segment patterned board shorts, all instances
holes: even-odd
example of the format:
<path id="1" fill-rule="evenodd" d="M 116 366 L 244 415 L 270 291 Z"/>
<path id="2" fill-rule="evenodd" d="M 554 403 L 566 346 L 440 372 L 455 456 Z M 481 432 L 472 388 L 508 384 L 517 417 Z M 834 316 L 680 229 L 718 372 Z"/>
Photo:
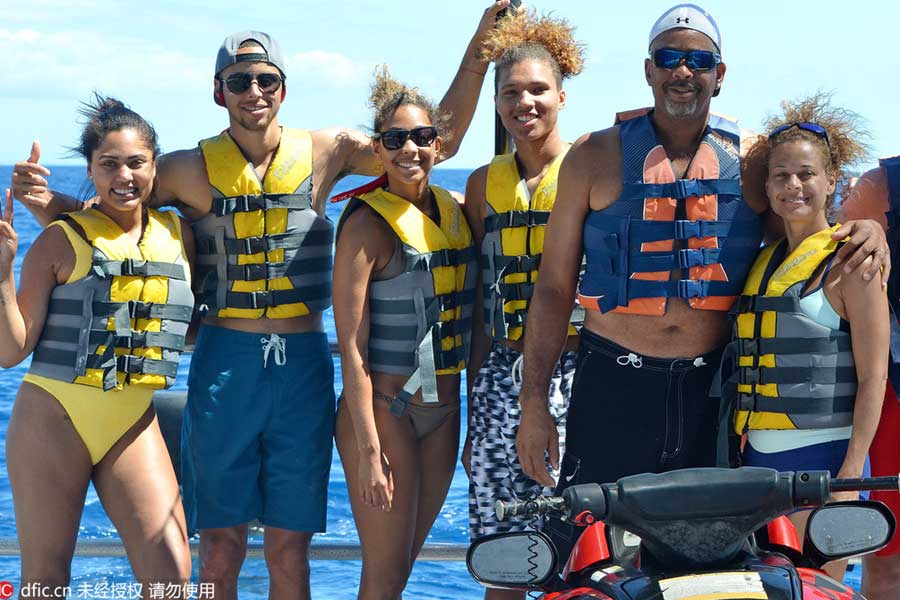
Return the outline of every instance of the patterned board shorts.
<path id="1" fill-rule="evenodd" d="M 469 489 L 469 513 L 470 535 L 473 540 L 489 534 L 540 528 L 540 519 L 525 519 L 498 521 L 494 511 L 496 500 L 522 500 L 541 494 L 552 495 L 552 488 L 546 488 L 525 475 L 518 460 L 516 442 L 520 416 L 520 407 L 518 401 L 519 387 L 513 382 L 512 368 L 521 353 L 495 342 L 487 359 L 480 369 L 473 387 L 471 425 L 471 475 Z M 564 352 L 553 373 L 549 394 L 549 410 L 556 423 L 562 456 L 565 444 L 565 422 L 576 364 L 576 352 Z"/>

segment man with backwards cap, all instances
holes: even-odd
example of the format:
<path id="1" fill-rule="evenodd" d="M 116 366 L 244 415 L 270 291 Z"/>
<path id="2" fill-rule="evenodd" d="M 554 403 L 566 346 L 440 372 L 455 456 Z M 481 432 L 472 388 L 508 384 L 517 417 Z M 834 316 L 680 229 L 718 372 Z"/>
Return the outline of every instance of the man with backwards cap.
<path id="1" fill-rule="evenodd" d="M 159 160 L 158 204 L 176 204 L 193 225 L 198 248 L 193 287 L 204 315 L 191 363 L 182 437 L 182 479 L 189 529 L 200 530 L 200 580 L 215 583 L 215 599 L 237 598 L 237 577 L 246 552 L 248 523 L 257 518 L 265 527 L 265 554 L 270 576 L 270 598 L 309 598 L 308 548 L 313 532 L 324 531 L 335 409 L 332 362 L 321 314 L 331 303 L 333 224 L 323 215 L 333 184 L 346 173 L 377 174 L 383 170 L 373 152 L 369 138 L 357 131 L 334 128 L 311 131 L 282 128 L 276 117 L 287 90 L 283 55 L 276 41 L 261 31 L 245 31 L 227 37 L 217 53 L 214 81 L 214 101 L 228 110 L 229 128 L 221 134 L 201 141 L 198 148 L 173 152 Z M 510 0 L 497 0 L 486 10 L 441 108 L 452 116 L 440 161 L 454 155 L 473 115 L 487 65 L 476 56 L 483 35 Z M 57 213 L 80 208 L 80 202 L 48 189 L 36 146 L 29 161 L 16 164 L 13 191 L 45 225 Z"/>
<path id="2" fill-rule="evenodd" d="M 720 90 L 725 76 L 720 29 L 710 14 L 696 5 L 680 4 L 666 11 L 652 27 L 644 72 L 654 97 L 653 109 L 620 114 L 614 127 L 582 136 L 573 146 L 560 169 L 558 197 L 545 237 L 544 260 L 557 267 L 541 274 L 534 291 L 524 352 L 524 379 L 520 397 L 522 419 L 516 443 L 525 473 L 548 486 L 554 483 L 547 470 L 545 455 L 554 468 L 558 465 L 556 431 L 546 405 L 548 381 L 564 343 L 583 251 L 587 263 L 576 293 L 586 312 L 566 433 L 567 446 L 556 491 L 584 482 L 613 482 L 626 475 L 716 464 L 719 402 L 709 394 L 730 329 L 727 316 L 759 248 L 768 205 L 765 198 L 742 198 L 740 187 L 740 131 L 733 121 L 710 114 L 710 101 Z M 853 266 L 884 246 L 883 235 L 871 221 L 846 224 L 835 236 L 853 235 L 853 248 L 861 248 L 847 264 Z M 867 272 L 872 276 L 882 264 L 883 249 Z"/>

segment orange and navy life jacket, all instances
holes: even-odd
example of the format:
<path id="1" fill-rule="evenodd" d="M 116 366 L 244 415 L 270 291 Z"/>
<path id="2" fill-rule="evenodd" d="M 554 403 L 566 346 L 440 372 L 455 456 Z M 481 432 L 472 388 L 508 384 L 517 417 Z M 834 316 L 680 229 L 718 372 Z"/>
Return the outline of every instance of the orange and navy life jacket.
<path id="1" fill-rule="evenodd" d="M 622 155 L 622 191 L 617 201 L 605 209 L 589 213 L 584 226 L 585 271 L 579 287 L 579 301 L 585 308 L 607 312 L 661 316 L 665 314 L 668 297 L 684 298 L 693 309 L 727 311 L 741 292 L 745 278 L 759 249 L 762 236 L 761 220 L 743 200 L 740 188 L 739 129 L 734 121 L 712 114 L 702 140 L 683 178 L 677 179 L 664 148 L 658 139 L 648 112 L 624 115 L 620 128 Z M 681 279 L 672 279 L 672 271 L 678 269 L 684 274 Z"/>

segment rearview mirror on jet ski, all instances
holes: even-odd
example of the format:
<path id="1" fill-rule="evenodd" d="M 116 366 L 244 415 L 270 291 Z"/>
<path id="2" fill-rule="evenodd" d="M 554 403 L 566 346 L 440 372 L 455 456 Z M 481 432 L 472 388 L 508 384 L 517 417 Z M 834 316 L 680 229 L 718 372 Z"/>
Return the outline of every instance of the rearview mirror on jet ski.
<path id="1" fill-rule="evenodd" d="M 476 581 L 485 586 L 512 589 L 536 589 L 548 582 L 556 574 L 557 558 L 557 551 L 547 536 L 538 532 L 517 532 L 513 533 L 489 535 L 476 540 L 470 547 L 467 554 L 466 563 L 471 574 Z"/>
<path id="2" fill-rule="evenodd" d="M 867 553 L 882 547 L 890 540 L 894 532 L 895 522 L 888 509 L 881 503 L 864 501 L 825 505 L 815 510 L 808 521 L 805 550 L 804 554 L 809 555 L 811 550 L 816 559 L 823 564 L 830 561 L 843 559 Z"/>

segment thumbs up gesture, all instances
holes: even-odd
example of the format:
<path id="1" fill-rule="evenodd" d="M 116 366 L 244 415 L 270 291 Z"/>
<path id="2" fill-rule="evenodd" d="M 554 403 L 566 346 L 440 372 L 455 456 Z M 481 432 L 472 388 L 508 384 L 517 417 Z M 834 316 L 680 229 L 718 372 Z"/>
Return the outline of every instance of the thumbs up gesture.
<path id="1" fill-rule="evenodd" d="M 18 242 L 18 238 L 13 226 L 13 199 L 11 191 L 8 187 L 5 191 L 5 209 L 0 214 L 0 283 L 6 281 L 11 277 L 14 259 L 16 254 Z"/>
<path id="2" fill-rule="evenodd" d="M 39 164 L 40 156 L 40 143 L 35 140 L 32 145 L 30 155 L 27 160 L 15 164 L 12 179 L 12 196 L 20 201 L 31 209 L 43 210 L 47 207 L 53 196 L 49 188 L 47 179 L 50 175 L 49 169 Z"/>

